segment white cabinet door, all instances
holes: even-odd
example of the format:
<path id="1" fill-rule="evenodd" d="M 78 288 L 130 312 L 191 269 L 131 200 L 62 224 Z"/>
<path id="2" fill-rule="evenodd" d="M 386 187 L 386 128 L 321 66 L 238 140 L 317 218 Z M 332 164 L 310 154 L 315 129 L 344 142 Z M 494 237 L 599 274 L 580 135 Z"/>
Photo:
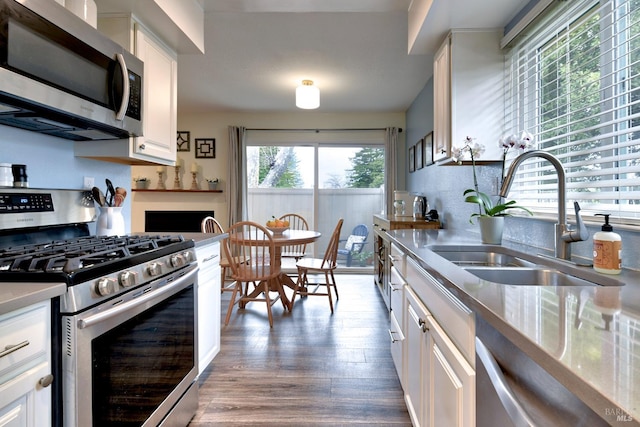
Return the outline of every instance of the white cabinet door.
<path id="1" fill-rule="evenodd" d="M 51 354 L 50 301 L 44 301 L 0 316 L 0 349 L 7 352 L 0 360 L 0 426 L 43 427 L 51 425 L 52 400 L 50 383 L 51 373 Z"/>
<path id="2" fill-rule="evenodd" d="M 467 136 L 472 137 L 485 147 L 485 151 L 479 160 L 501 160 L 502 151 L 498 145 L 504 121 L 502 105 L 504 63 L 503 54 L 500 48 L 500 31 L 482 30 L 451 30 L 434 57 L 433 81 L 434 89 L 434 161 L 443 161 L 451 158 L 453 147 L 462 147 Z"/>
<path id="3" fill-rule="evenodd" d="M 431 398 L 429 404 L 429 426 L 475 427 L 475 372 L 432 316 L 427 320 L 429 330 L 427 347 L 429 372 L 429 394 Z"/>
<path id="4" fill-rule="evenodd" d="M 434 123 L 433 142 L 434 146 L 433 151 L 434 161 L 446 159 L 451 157 L 451 91 L 451 36 L 449 35 L 436 53 L 434 59 L 433 81 L 434 89 Z"/>
<path id="5" fill-rule="evenodd" d="M 220 243 L 216 242 L 205 246 L 196 247 L 196 252 L 200 269 L 198 275 L 198 357 L 199 375 L 203 372 L 220 350 L 220 310 L 221 278 L 220 257 Z"/>
<path id="6" fill-rule="evenodd" d="M 138 138 L 133 148 L 135 154 L 173 161 L 176 159 L 177 111 L 177 62 L 174 55 L 156 39 L 140 26 L 136 24 L 136 46 L 135 53 L 144 63 L 144 101 L 143 115 L 144 137 Z"/>
<path id="7" fill-rule="evenodd" d="M 403 388 L 406 381 L 405 362 L 405 332 L 406 328 L 405 315 L 405 302 L 404 289 L 406 284 L 398 269 L 391 265 L 389 283 L 391 304 L 390 317 L 390 326 L 389 333 L 391 341 L 391 355 Z"/>
<path id="8" fill-rule="evenodd" d="M 429 313 L 424 305 L 410 289 L 405 289 L 406 325 L 406 356 L 405 399 L 412 423 L 416 427 L 427 425 L 428 415 L 429 369 L 428 364 L 427 331 Z"/>

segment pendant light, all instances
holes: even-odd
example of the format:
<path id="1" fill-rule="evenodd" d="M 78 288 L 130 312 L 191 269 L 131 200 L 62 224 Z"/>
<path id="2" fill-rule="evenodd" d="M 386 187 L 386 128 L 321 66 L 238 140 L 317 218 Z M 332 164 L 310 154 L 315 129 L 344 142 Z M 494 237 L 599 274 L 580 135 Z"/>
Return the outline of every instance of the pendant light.
<path id="1" fill-rule="evenodd" d="M 296 107 L 303 109 L 315 109 L 319 107 L 320 103 L 320 97 L 319 88 L 313 85 L 313 81 L 309 80 L 303 80 L 301 85 L 296 88 Z"/>

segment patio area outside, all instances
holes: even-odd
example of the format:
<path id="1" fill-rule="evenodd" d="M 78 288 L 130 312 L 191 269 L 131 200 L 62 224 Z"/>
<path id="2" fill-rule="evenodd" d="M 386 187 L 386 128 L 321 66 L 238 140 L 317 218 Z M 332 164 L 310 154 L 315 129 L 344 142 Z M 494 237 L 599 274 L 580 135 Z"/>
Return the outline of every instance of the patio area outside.
<path id="1" fill-rule="evenodd" d="M 380 189 L 340 188 L 336 189 L 318 189 L 317 208 L 314 209 L 314 200 L 313 189 L 269 188 L 250 188 L 248 195 L 248 218 L 259 223 L 263 224 L 273 216 L 278 217 L 287 213 L 297 213 L 303 216 L 309 222 L 309 227 L 322 233 L 322 237 L 314 244 L 307 247 L 307 253 L 311 256 L 319 258 L 323 257 L 330 237 L 339 218 L 343 218 L 344 222 L 340 237 L 342 241 L 340 247 L 344 247 L 349 236 L 354 228 L 360 224 L 366 225 L 369 232 L 362 250 L 359 254 L 353 254 L 351 265 L 347 267 L 345 257 L 339 257 L 338 270 L 353 272 L 371 273 L 373 269 L 373 253 L 374 249 L 372 224 L 374 214 L 382 212 L 384 203 L 384 191 Z M 283 270 L 288 271 L 295 271 L 295 260 L 283 260 Z M 313 215 L 317 211 L 317 217 Z"/>

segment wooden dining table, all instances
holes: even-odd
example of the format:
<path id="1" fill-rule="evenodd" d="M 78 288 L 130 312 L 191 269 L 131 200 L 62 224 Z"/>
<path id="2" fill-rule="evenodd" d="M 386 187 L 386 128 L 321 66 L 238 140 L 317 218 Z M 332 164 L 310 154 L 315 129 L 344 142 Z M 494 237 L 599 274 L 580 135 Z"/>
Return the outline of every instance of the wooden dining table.
<path id="1" fill-rule="evenodd" d="M 273 239 L 275 247 L 275 260 L 277 268 L 281 270 L 282 256 L 282 248 L 287 246 L 308 244 L 312 243 L 321 237 L 321 232 L 310 230 L 287 230 L 280 234 L 273 234 Z M 288 275 L 280 271 L 279 275 L 269 283 L 270 290 L 278 292 L 284 306 L 290 311 L 292 310 L 292 303 L 284 291 L 285 286 L 295 290 L 296 284 Z M 262 286 L 257 286 L 247 297 L 254 298 L 258 296 L 263 290 Z"/>

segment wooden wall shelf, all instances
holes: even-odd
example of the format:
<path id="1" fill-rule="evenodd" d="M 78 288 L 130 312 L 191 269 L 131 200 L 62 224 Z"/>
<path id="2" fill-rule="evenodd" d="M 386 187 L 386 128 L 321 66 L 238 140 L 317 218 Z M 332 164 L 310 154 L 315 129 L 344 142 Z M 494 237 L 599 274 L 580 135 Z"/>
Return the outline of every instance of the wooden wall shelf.
<path id="1" fill-rule="evenodd" d="M 134 188 L 130 191 L 135 192 L 151 192 L 174 193 L 222 193 L 224 190 L 201 190 L 179 189 L 167 189 L 163 190 L 153 189 L 138 189 Z"/>

